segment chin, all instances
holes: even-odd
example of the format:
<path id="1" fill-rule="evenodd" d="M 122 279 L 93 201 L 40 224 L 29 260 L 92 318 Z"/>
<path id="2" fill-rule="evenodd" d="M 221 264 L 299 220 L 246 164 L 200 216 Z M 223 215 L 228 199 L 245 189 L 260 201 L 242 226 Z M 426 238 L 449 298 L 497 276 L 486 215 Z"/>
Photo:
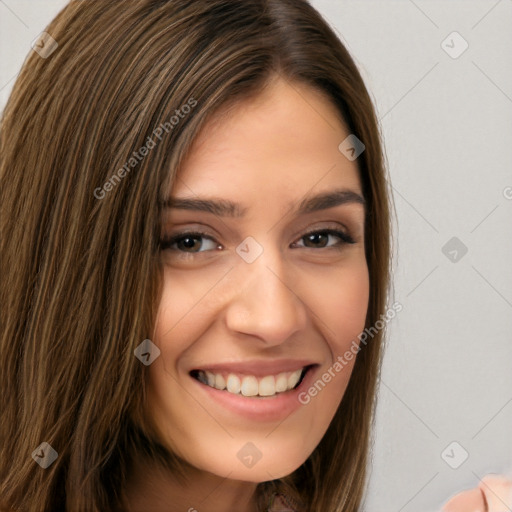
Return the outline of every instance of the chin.
<path id="1" fill-rule="evenodd" d="M 223 478 L 242 481 L 258 483 L 281 478 L 289 475 L 299 468 L 307 459 L 315 446 L 305 449 L 306 443 L 298 441 L 288 443 L 276 438 L 271 441 L 262 434 L 259 439 L 253 438 L 253 441 L 237 439 L 233 439 L 222 445 L 204 447 L 203 453 L 198 453 L 187 461 L 198 469 L 212 473 Z"/>

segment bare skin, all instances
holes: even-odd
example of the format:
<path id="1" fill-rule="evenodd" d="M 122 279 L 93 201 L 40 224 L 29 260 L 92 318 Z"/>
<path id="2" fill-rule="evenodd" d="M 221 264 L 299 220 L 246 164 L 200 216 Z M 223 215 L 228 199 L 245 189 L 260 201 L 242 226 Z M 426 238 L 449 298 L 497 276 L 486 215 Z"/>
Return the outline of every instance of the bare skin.
<path id="1" fill-rule="evenodd" d="M 178 483 L 173 476 L 148 464 L 144 464 L 139 466 L 128 484 L 127 502 L 125 510 L 129 512 L 222 512 L 236 510 L 243 512 L 258 512 L 254 501 L 255 483 L 239 482 L 228 479 L 219 482 L 219 478 L 215 475 L 210 474 L 197 470 L 190 474 L 191 486 L 183 486 Z"/>
<path id="2" fill-rule="evenodd" d="M 260 412 L 277 396 L 237 398 L 250 413 L 226 406 L 224 402 L 233 398 L 227 391 L 217 391 L 192 377 L 193 370 L 208 369 L 209 365 L 241 365 L 254 363 L 255 370 L 245 371 L 250 376 L 263 367 L 276 376 L 282 369 L 303 371 L 311 362 L 311 379 L 317 379 L 331 368 L 338 355 L 345 353 L 364 328 L 369 298 L 369 278 L 364 246 L 364 204 L 354 199 L 333 204 L 305 213 L 294 212 L 304 199 L 341 190 L 363 197 L 357 164 L 344 156 L 337 147 L 349 134 L 331 102 L 309 87 L 277 80 L 255 100 L 242 104 L 227 117 L 218 118 L 199 135 L 170 194 L 173 198 L 216 199 L 237 203 L 246 215 L 234 217 L 196 210 L 172 208 L 165 212 L 162 237 L 166 239 L 199 230 L 207 236 L 182 237 L 163 250 L 164 284 L 153 340 L 162 353 L 149 367 L 148 409 L 163 444 L 195 468 L 186 488 L 179 486 L 170 474 L 156 477 L 149 468 L 138 469 L 130 485 L 130 510 L 148 510 L 215 512 L 255 512 L 254 493 L 257 483 L 287 476 L 301 466 L 322 439 L 344 395 L 356 358 L 351 361 L 306 405 L 286 401 L 287 414 Z M 242 258 L 239 248 L 263 251 L 250 263 Z M 241 243 L 249 237 L 258 243 L 250 247 Z M 244 463 L 255 454 L 260 457 L 256 464 Z M 350 234 L 351 244 L 343 239 Z"/>
<path id="3" fill-rule="evenodd" d="M 482 479 L 480 484 L 477 488 L 460 493 L 455 496 L 446 503 L 443 508 L 443 512 L 509 512 L 512 508 L 512 480 L 502 475 L 488 475 Z"/>

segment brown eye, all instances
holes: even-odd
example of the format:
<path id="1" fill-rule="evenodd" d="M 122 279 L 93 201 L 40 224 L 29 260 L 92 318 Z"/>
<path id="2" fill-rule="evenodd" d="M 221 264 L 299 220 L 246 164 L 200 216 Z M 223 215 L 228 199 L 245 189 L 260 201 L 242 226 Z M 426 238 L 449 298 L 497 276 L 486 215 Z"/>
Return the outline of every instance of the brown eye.
<path id="1" fill-rule="evenodd" d="M 329 236 L 328 234 L 323 233 L 315 233 L 307 235 L 303 238 L 306 247 L 325 247 L 328 242 Z"/>
<path id="2" fill-rule="evenodd" d="M 323 230 L 313 231 L 306 234 L 300 239 L 304 241 L 304 247 L 309 248 L 335 248 L 347 244 L 351 244 L 355 243 L 352 237 L 345 233 L 338 230 L 327 229 Z M 333 238 L 337 238 L 341 240 L 336 243 L 328 245 Z"/>
<path id="3" fill-rule="evenodd" d="M 160 241 L 160 248 L 163 250 L 168 250 L 189 253 L 195 253 L 204 252 L 208 250 L 214 250 L 220 246 L 210 237 L 204 233 L 198 232 L 183 232 L 175 235 L 168 239 L 164 239 Z"/>

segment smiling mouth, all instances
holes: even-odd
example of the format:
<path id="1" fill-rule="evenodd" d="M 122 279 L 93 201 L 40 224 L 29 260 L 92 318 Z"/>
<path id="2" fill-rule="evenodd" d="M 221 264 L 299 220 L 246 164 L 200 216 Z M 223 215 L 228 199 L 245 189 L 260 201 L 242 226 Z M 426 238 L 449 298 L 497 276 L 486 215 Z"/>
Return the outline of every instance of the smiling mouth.
<path id="1" fill-rule="evenodd" d="M 265 376 L 261 378 L 251 375 L 243 375 L 232 373 L 214 373 L 206 370 L 194 370 L 190 372 L 191 376 L 203 384 L 212 388 L 232 394 L 248 397 L 264 398 L 271 397 L 296 389 L 300 384 L 309 370 L 314 365 L 312 365 L 290 372 L 284 372 L 274 375 Z"/>

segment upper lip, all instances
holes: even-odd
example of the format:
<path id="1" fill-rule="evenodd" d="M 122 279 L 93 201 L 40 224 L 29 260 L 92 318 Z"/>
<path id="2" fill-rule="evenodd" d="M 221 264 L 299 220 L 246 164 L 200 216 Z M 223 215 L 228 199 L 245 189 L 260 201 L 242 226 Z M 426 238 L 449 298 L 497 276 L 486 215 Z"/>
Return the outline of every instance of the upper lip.
<path id="1" fill-rule="evenodd" d="M 282 359 L 278 360 L 252 360 L 241 362 L 232 362 L 208 364 L 194 367 L 191 371 L 198 370 L 209 371 L 213 373 L 234 373 L 245 374 L 260 377 L 271 375 L 276 375 L 280 373 L 295 371 L 316 364 L 315 361 L 303 359 L 299 360 L 291 359 Z"/>

